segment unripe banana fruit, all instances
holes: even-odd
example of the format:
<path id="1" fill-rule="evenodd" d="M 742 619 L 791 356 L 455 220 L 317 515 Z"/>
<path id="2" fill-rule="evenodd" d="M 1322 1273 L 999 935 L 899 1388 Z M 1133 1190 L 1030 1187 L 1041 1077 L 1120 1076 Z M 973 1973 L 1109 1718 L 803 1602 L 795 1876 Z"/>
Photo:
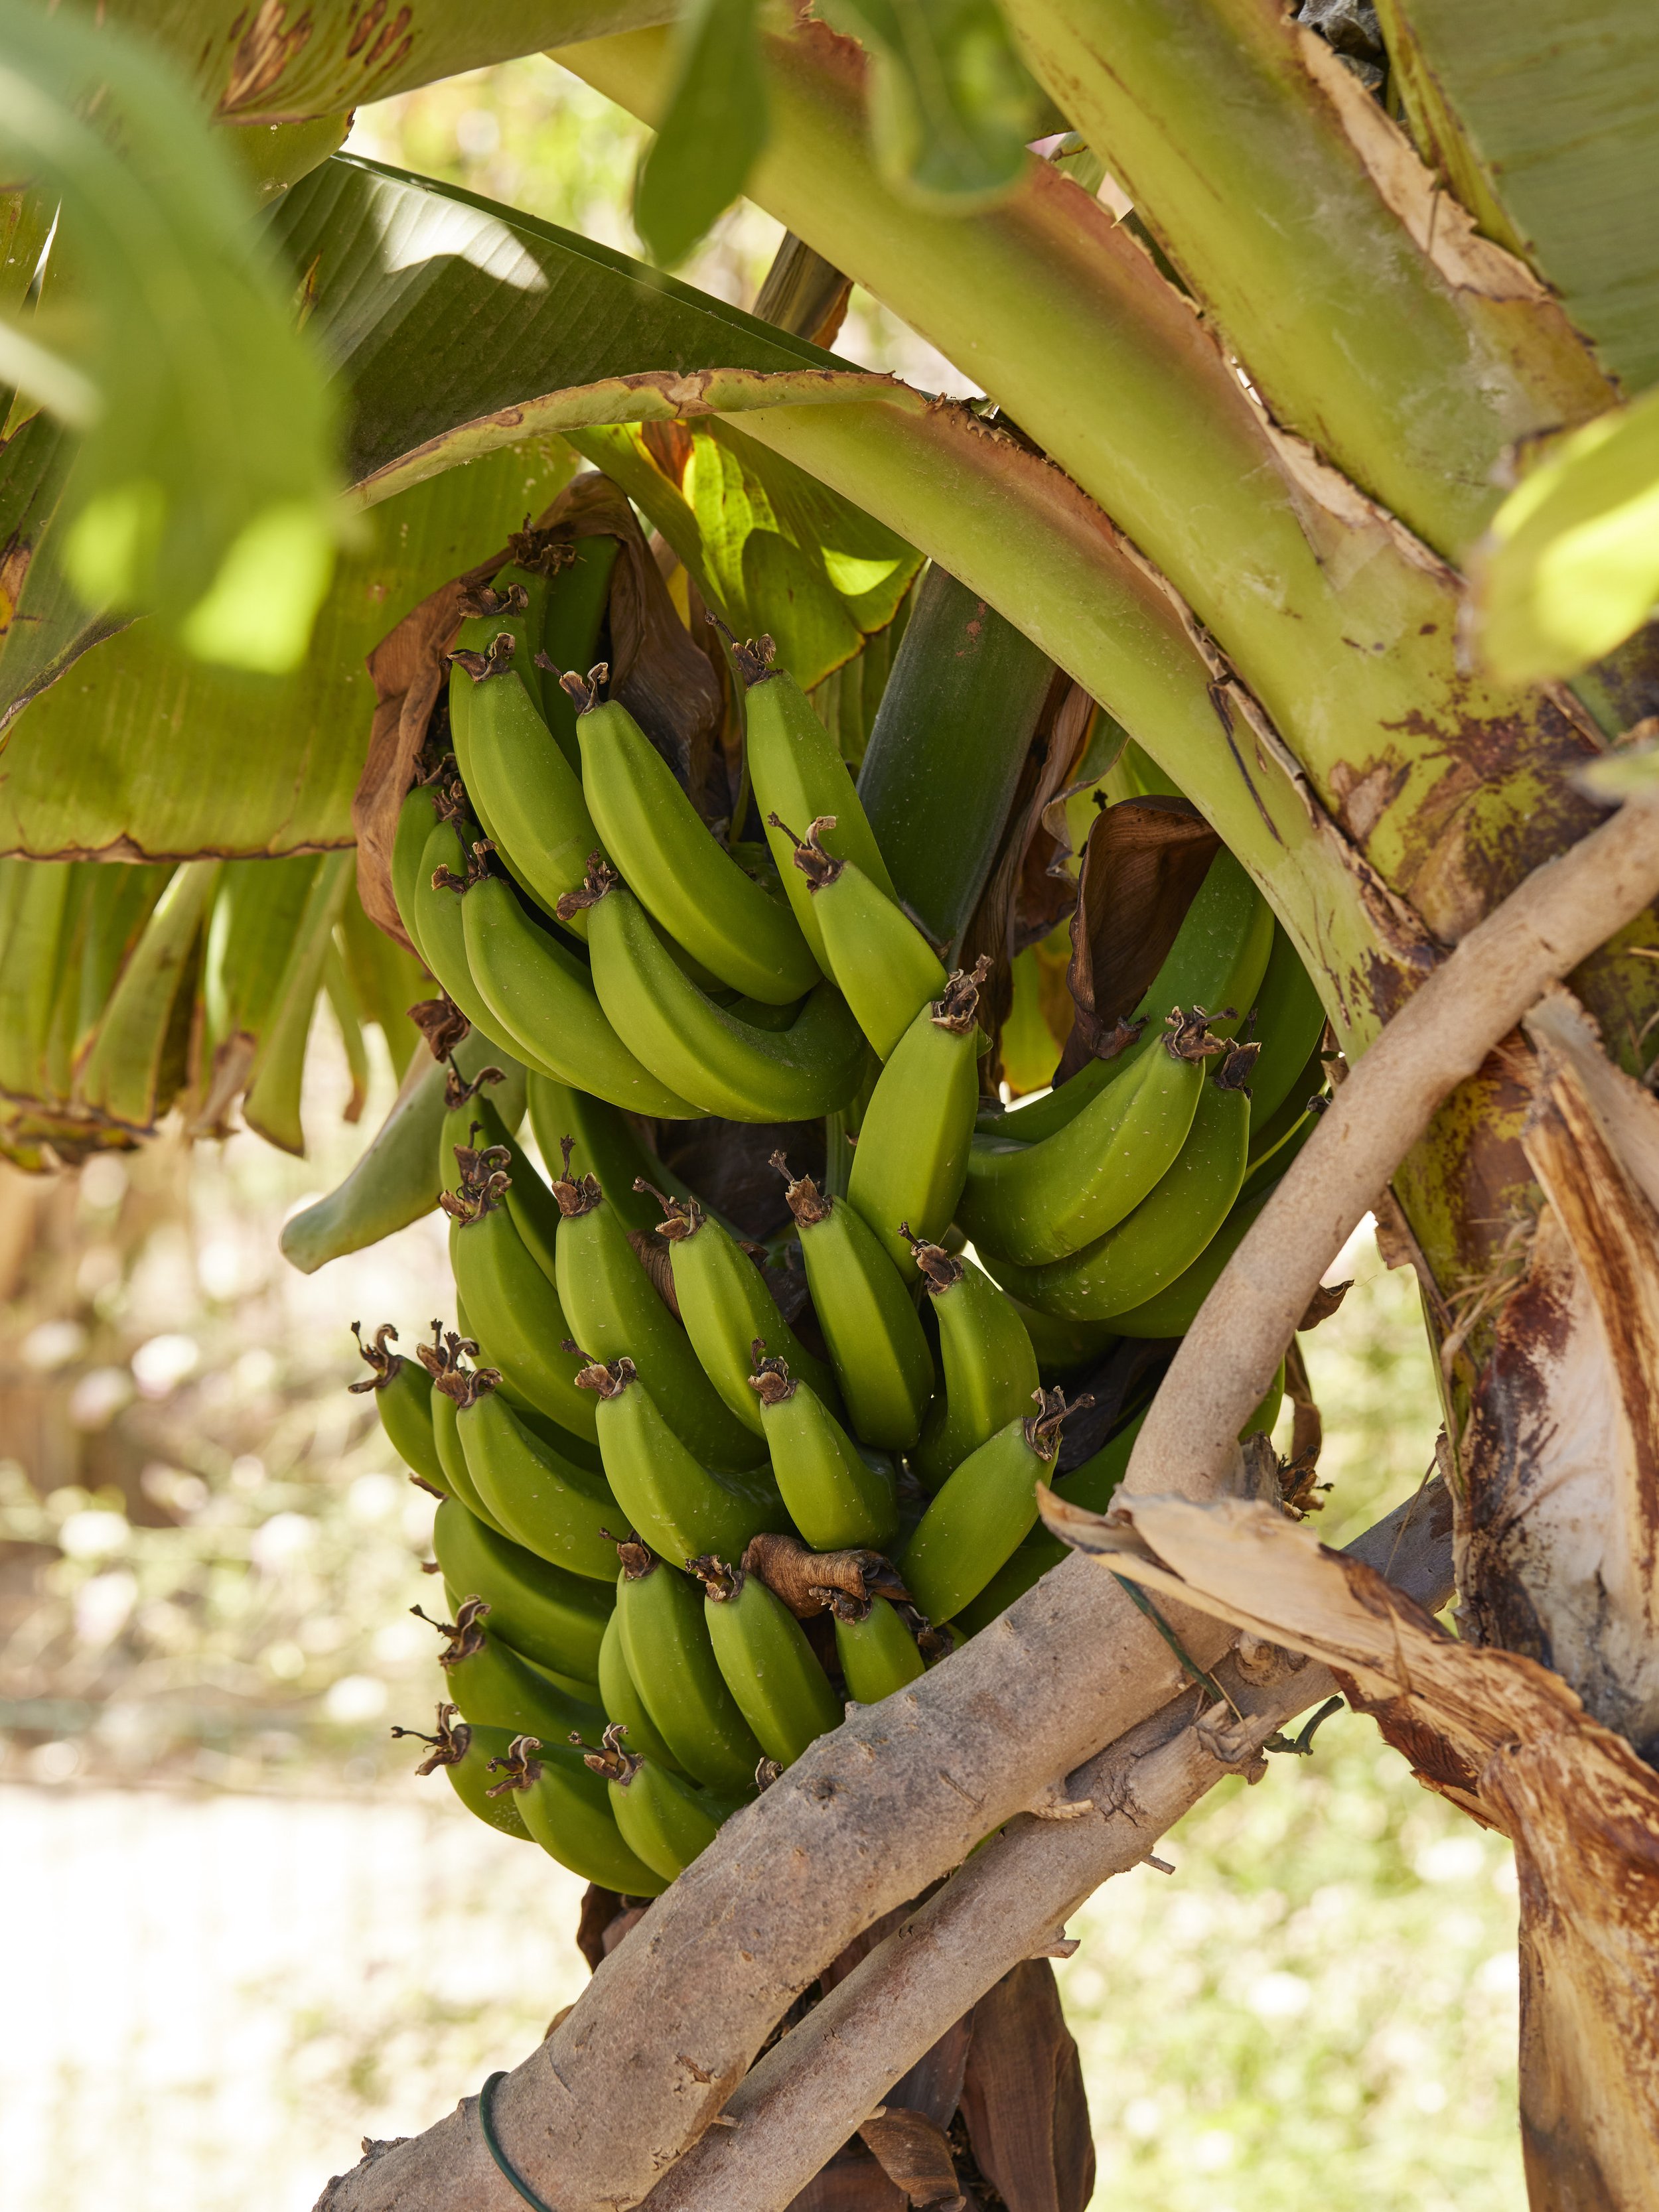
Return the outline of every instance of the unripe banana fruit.
<path id="1" fill-rule="evenodd" d="M 837 858 L 823 846 L 822 836 L 837 828 L 837 817 L 827 815 L 812 820 L 799 840 L 776 816 L 769 823 L 794 843 L 791 863 L 806 880 L 829 969 L 871 1046 L 884 1060 L 890 1057 L 920 1009 L 942 995 L 949 979 L 927 938 L 897 904 L 854 863 Z"/>
<path id="2" fill-rule="evenodd" d="M 827 1552 L 854 1547 L 885 1548 L 898 1533 L 899 1519 L 896 1478 L 890 1465 L 878 1467 L 866 1460 L 808 1383 L 793 1376 L 785 1359 L 768 1356 L 768 1346 L 757 1338 L 750 1347 L 755 1371 L 747 1379 L 757 1401 L 781 1498 L 795 1526 L 814 1550 Z M 738 1557 L 740 1547 L 731 1546 L 726 1556 Z"/>
<path id="3" fill-rule="evenodd" d="M 930 1620 L 948 1621 L 976 1596 L 1030 1532 L 1037 1517 L 1036 1487 L 1058 1453 L 1061 1425 L 1067 1413 L 1093 1401 L 1086 1396 L 1067 1403 L 1060 1392 L 1038 1391 L 1038 1413 L 1012 1422 L 960 1465 L 937 1493 L 896 1564 L 916 1605 Z"/>
<path id="4" fill-rule="evenodd" d="M 387 1439 L 411 1472 L 432 1486 L 445 1487 L 446 1479 L 434 1437 L 431 1378 L 420 1363 L 389 1351 L 388 1345 L 398 1340 L 398 1332 L 392 1323 L 380 1325 L 371 1345 L 364 1342 L 360 1323 L 351 1324 L 361 1355 L 372 1370 L 369 1376 L 347 1386 L 353 1395 L 373 1392 L 374 1404 Z"/>
<path id="5" fill-rule="evenodd" d="M 1008 1297 L 975 1264 L 918 1239 L 911 1251 L 939 1326 L 945 1393 L 931 1404 L 912 1464 L 925 1487 L 936 1492 L 955 1468 L 1031 1404 L 1039 1383 L 1038 1361 L 1029 1332 Z"/>
<path id="6" fill-rule="evenodd" d="M 586 1881 L 623 1895 L 646 1898 L 659 1893 L 671 1878 L 641 1859 L 620 1831 L 604 1778 L 592 1771 L 578 1743 L 550 1743 L 528 1732 L 514 1736 L 505 1753 L 492 1758 L 489 1767 L 501 1775 L 495 1791 L 512 1798 L 529 1833 L 549 1855 Z"/>
<path id="7" fill-rule="evenodd" d="M 968 1172 L 978 1098 L 977 1056 L 985 1042 L 976 1023 L 979 994 L 991 967 L 985 955 L 969 974 L 959 970 L 949 978 L 943 994 L 916 1013 L 883 1068 L 860 1122 L 847 1196 L 902 1272 L 908 1260 L 908 1242 L 899 1224 L 908 1222 L 919 1237 L 937 1241 L 954 1219 Z"/>
<path id="8" fill-rule="evenodd" d="M 824 1335 L 852 1429 L 861 1440 L 887 1450 L 903 1450 L 916 1443 L 934 1380 L 933 1358 L 907 1285 L 872 1231 L 850 1205 L 824 1197 L 810 1177 L 792 1177 L 784 1154 L 774 1153 L 771 1163 L 786 1179 L 787 1200 L 799 1230 L 802 1253 L 816 1314 Z"/>
<path id="9" fill-rule="evenodd" d="M 441 1504 L 434 1521 L 433 1546 L 446 1586 L 459 1594 L 475 1594 L 489 1603 L 495 1632 L 520 1655 L 568 1678 L 596 1686 L 599 1644 L 615 1602 L 614 1592 L 597 1582 L 573 1575 L 493 1532 L 452 1498 Z"/>
<path id="10" fill-rule="evenodd" d="M 841 1705 L 796 1617 L 759 1577 L 710 1556 L 688 1562 L 705 1589 L 705 1615 L 715 1657 L 732 1694 L 766 1755 L 781 1767 L 793 1763 L 818 1736 L 836 1729 L 842 1717 Z"/>
<path id="11" fill-rule="evenodd" d="M 860 1607 L 856 1601 L 839 1597 L 831 1602 L 837 1654 L 850 1699 L 860 1705 L 874 1704 L 902 1688 L 925 1671 L 926 1663 L 912 1632 L 896 1607 L 884 1596 L 873 1595 Z"/>
<path id="12" fill-rule="evenodd" d="M 621 1566 L 616 1599 L 627 1667 L 653 1725 L 686 1771 L 706 1787 L 737 1798 L 750 1794 L 763 1752 L 726 1684 L 710 1642 L 701 1591 L 684 1574 L 657 1559 L 644 1545 L 629 1542 L 617 1547 Z"/>
<path id="13" fill-rule="evenodd" d="M 508 1792 L 496 1795 L 492 1763 L 508 1755 L 512 1731 L 465 1722 L 453 1704 L 444 1702 L 436 1706 L 436 1734 L 433 1735 L 395 1725 L 390 1732 L 394 1738 L 411 1737 L 429 1747 L 415 1771 L 422 1777 L 444 1771 L 462 1804 L 497 1832 L 522 1840 L 533 1840 Z"/>
<path id="14" fill-rule="evenodd" d="M 717 1474 L 703 1466 L 667 1423 L 647 1388 L 638 1378 L 633 1361 L 625 1355 L 610 1363 L 592 1363 L 581 1370 L 580 1384 L 599 1396 L 598 1436 L 608 1483 L 617 1502 L 613 1515 L 630 1526 L 653 1551 L 679 1564 L 714 1547 L 738 1554 L 755 1534 L 783 1527 L 787 1516 L 769 1474 Z"/>
<path id="15" fill-rule="evenodd" d="M 417 1606 L 410 1609 L 446 1639 L 440 1657 L 448 1694 L 467 1721 L 564 1741 L 571 1732 L 602 1727 L 604 1716 L 597 1703 L 569 1697 L 499 1638 L 487 1633 L 483 1623 L 492 1611 L 488 1602 L 474 1593 L 459 1601 L 453 1623 L 433 1620 Z"/>
<path id="16" fill-rule="evenodd" d="M 586 1753 L 586 1763 L 607 1785 L 611 1808 L 620 1833 L 635 1854 L 652 1868 L 665 1885 L 684 1872 L 711 1842 L 732 1807 L 645 1755 L 624 1749 L 625 1728 L 615 1723 L 604 1731 L 603 1749 Z"/>

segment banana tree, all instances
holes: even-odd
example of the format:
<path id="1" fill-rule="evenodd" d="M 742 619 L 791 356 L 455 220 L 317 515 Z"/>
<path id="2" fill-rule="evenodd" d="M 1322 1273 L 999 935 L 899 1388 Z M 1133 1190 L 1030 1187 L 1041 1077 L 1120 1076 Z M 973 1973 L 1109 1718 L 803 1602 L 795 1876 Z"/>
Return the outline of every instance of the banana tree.
<path id="1" fill-rule="evenodd" d="M 269 228 L 342 398 L 343 483 L 362 524 L 307 662 L 248 695 L 154 625 L 106 635 L 136 586 L 87 607 L 97 569 L 61 560 L 30 417 L 0 449 L 13 566 L 38 595 L 0 653 L 0 690 L 15 709 L 0 773 L 0 848 L 23 860 L 234 860 L 346 849 L 369 730 L 363 647 L 492 544 L 581 454 L 627 493 L 705 606 L 738 632 L 787 631 L 804 681 L 874 696 L 918 562 L 927 559 L 1032 653 L 1031 691 L 1058 669 L 1251 872 L 1316 980 L 1338 1047 L 1354 1061 L 1484 915 L 1599 822 L 1606 793 L 1638 785 L 1659 694 L 1651 416 L 1640 399 L 1659 368 L 1659 276 L 1641 214 L 1659 180 L 1659 60 L 1636 0 L 1581 21 L 1540 0 L 1493 15 L 1431 0 L 1282 12 L 1268 0 L 1017 0 L 1005 9 L 841 3 L 817 18 L 647 0 L 562 0 L 484 27 L 450 0 L 246 13 L 221 0 L 130 0 L 108 12 L 179 59 L 221 136 L 258 144 Z M 1632 1752 L 1638 1781 L 1598 1839 L 1630 1905 L 1598 1924 L 1638 1982 L 1655 1965 L 1641 1883 L 1659 1804 L 1644 1765 L 1659 1733 L 1651 1389 L 1644 1348 L 1659 1251 L 1645 1184 L 1659 922 L 1650 911 L 1614 930 L 1571 974 L 1576 1042 L 1513 1031 L 1446 1100 L 1395 1176 L 1378 1223 L 1389 1257 L 1415 1267 L 1442 1380 L 1463 1637 L 1531 1660 Z M 770 286 L 771 323 L 520 212 L 332 151 L 354 101 L 542 47 L 659 133 L 638 186 L 641 235 L 670 259 L 740 190 L 779 220 L 826 284 Z M 1522 2118 L 1535 2203 L 1636 2204 L 1659 2125 L 1646 2050 L 1622 2049 L 1616 2094 L 1573 2055 L 1586 1909 L 1559 1869 L 1527 1862 Z M 1023 804 L 1033 826 L 1061 788 L 1020 781 L 1036 707 L 940 749 L 915 844 L 975 854 L 972 908 Z M 862 284 L 983 387 L 985 404 L 943 404 L 823 349 L 841 282 Z M 602 2112 L 561 2203 L 634 2201 L 639 2163 L 600 2156 Z M 1525 1821 L 1404 1733 L 1426 1779 L 1526 1844 Z M 447 2149 L 400 2152 L 411 2202 L 444 2203 Z M 339 2188 L 342 2204 L 390 2202 L 401 2185 L 376 2162 Z M 686 2148 L 690 2121 L 647 2142 L 658 2166 Z M 861 1930 L 826 1927 L 823 1960 Z"/>

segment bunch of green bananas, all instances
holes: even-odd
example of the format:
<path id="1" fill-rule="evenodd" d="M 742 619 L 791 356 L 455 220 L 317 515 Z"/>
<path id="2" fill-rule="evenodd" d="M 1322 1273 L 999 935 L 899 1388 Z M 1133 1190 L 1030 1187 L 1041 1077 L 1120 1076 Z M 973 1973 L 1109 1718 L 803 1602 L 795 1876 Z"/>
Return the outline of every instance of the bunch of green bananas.
<path id="1" fill-rule="evenodd" d="M 1137 1419 L 1056 1481 L 1069 1376 L 1120 1338 L 1178 1336 L 1309 1121 L 1324 1017 L 1295 951 L 1233 857 L 1218 855 L 1117 1050 L 1034 1103 L 987 1110 L 979 1097 L 986 961 L 952 974 L 901 903 L 846 765 L 768 641 L 733 653 L 746 686 L 747 777 L 767 845 L 731 845 L 709 830 L 658 750 L 592 671 L 544 682 L 564 659 L 586 660 L 601 633 L 606 555 L 584 546 L 559 574 L 507 573 L 475 602 L 450 683 L 451 757 L 428 761 L 404 802 L 392 867 L 401 915 L 470 1034 L 404 1149 L 436 1143 L 459 1322 L 404 1358 L 389 1327 L 362 1348 L 387 1437 L 440 1501 L 434 1543 L 445 1593 L 445 1698 L 428 1756 L 479 1815 L 619 1893 L 655 1895 L 700 1853 L 724 1820 L 858 1703 L 896 1693 L 1028 1589 L 1060 1553 L 1037 1524 L 1038 1485 L 1101 1508 L 1124 1471 Z M 700 1115 L 763 1124 L 828 1117 L 830 1174 L 797 1174 L 777 1151 L 790 1228 L 763 1249 L 672 1174 L 641 1129 Z M 519 1133 L 526 1113 L 545 1175 Z"/>

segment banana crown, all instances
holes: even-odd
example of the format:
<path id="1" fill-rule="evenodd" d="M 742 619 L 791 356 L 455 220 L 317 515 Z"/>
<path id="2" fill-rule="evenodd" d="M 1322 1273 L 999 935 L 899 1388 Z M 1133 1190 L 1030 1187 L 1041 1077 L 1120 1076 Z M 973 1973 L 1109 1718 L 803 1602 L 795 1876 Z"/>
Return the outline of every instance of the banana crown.
<path id="1" fill-rule="evenodd" d="M 1040 1387 L 1032 1395 L 1040 1409 L 1036 1414 L 1026 1417 L 1023 1425 L 1027 1443 L 1032 1451 L 1045 1461 L 1052 1461 L 1058 1454 L 1061 1427 L 1068 1414 L 1094 1405 L 1093 1395 L 1085 1393 L 1067 1403 L 1061 1389 L 1048 1390 Z"/>
<path id="2" fill-rule="evenodd" d="M 751 1355 L 757 1370 L 747 1378 L 750 1388 L 754 1389 L 764 1406 L 773 1406 L 784 1402 L 794 1395 L 798 1385 L 790 1376 L 787 1364 L 781 1358 L 768 1357 L 764 1340 L 757 1338 L 751 1340 Z"/>
<path id="3" fill-rule="evenodd" d="M 494 637 L 487 649 L 482 652 L 473 648 L 454 648 L 444 656 L 451 665 L 464 671 L 475 684 L 507 672 L 512 665 L 516 641 L 511 632 L 501 631 Z M 477 613 L 485 615 L 521 611 L 529 603 L 521 586 L 508 586 L 507 593 L 495 607 L 479 607 Z M 517 604 L 514 604 L 511 594 L 518 593 Z"/>
<path id="4" fill-rule="evenodd" d="M 848 863 L 823 851 L 821 836 L 837 828 L 838 817 L 830 814 L 816 817 L 809 823 L 804 837 L 798 836 L 774 811 L 767 816 L 768 823 L 793 842 L 794 864 L 807 878 L 809 891 L 817 893 L 838 881 Z"/>
<path id="5" fill-rule="evenodd" d="M 501 1205 L 511 1183 L 512 1152 L 501 1146 L 480 1149 L 470 1145 L 453 1146 L 459 1179 L 457 1190 L 440 1193 L 439 1206 L 462 1227 L 469 1226 Z M 474 1122 L 469 1133 L 476 1135 L 481 1125 Z"/>
<path id="6" fill-rule="evenodd" d="M 793 1178 L 784 1152 L 780 1149 L 770 1155 L 769 1164 L 783 1176 L 786 1183 L 786 1200 L 795 1220 L 804 1227 L 826 1220 L 832 1212 L 835 1200 L 821 1194 L 815 1182 L 810 1177 Z"/>
<path id="7" fill-rule="evenodd" d="M 941 1247 L 914 1235 L 907 1220 L 899 1224 L 900 1233 L 910 1243 L 913 1258 L 922 1274 L 925 1290 L 931 1297 L 939 1297 L 961 1282 L 966 1272 L 965 1261 Z"/>
<path id="8" fill-rule="evenodd" d="M 626 1723 L 611 1723 L 604 1729 L 601 1751 L 583 1751 L 584 1762 L 590 1769 L 626 1790 L 646 1763 L 642 1756 L 623 1749 L 622 1741 L 627 1735 Z"/>
<path id="9" fill-rule="evenodd" d="M 446 1649 L 440 1656 L 440 1664 L 447 1669 L 483 1651 L 488 1640 L 482 1622 L 491 1608 L 489 1603 L 476 1595 L 463 1600 L 453 1623 L 441 1621 L 427 1615 L 419 1605 L 410 1607 L 410 1613 L 436 1630 L 446 1640 Z"/>
<path id="10" fill-rule="evenodd" d="M 618 1396 L 638 1380 L 635 1363 L 626 1354 L 609 1363 L 601 1362 L 582 1350 L 573 1339 L 562 1340 L 562 1349 L 586 1362 L 574 1378 L 576 1387 L 595 1392 L 602 1400 L 609 1401 Z"/>
<path id="11" fill-rule="evenodd" d="M 550 1184 L 563 1218 L 579 1218 L 594 1211 L 604 1200 L 604 1193 L 597 1177 L 590 1172 L 579 1177 L 572 1177 L 569 1166 L 576 1139 L 568 1134 L 560 1139 L 563 1173 Z"/>
<path id="12" fill-rule="evenodd" d="M 392 1323 L 383 1324 L 375 1331 L 373 1344 L 364 1343 L 361 1323 L 356 1321 L 350 1325 L 361 1356 L 371 1369 L 371 1374 L 347 1385 L 353 1395 L 385 1389 L 406 1363 L 403 1356 L 388 1351 L 388 1341 L 396 1342 L 399 1333 Z"/>
<path id="13" fill-rule="evenodd" d="M 949 976 L 944 993 L 930 1006 L 930 1018 L 933 1025 L 951 1035 L 964 1036 L 975 1026 L 980 993 L 991 971 L 992 963 L 989 954 L 981 954 L 972 970 L 956 970 Z"/>
<path id="14" fill-rule="evenodd" d="M 514 1737 L 504 1757 L 491 1758 L 488 1764 L 487 1771 L 503 1771 L 503 1780 L 487 1788 L 485 1794 L 492 1799 L 515 1791 L 531 1789 L 540 1778 L 543 1766 L 532 1754 L 542 1747 L 540 1739 L 526 1735 Z"/>
<path id="15" fill-rule="evenodd" d="M 611 892 L 621 887 L 621 878 L 605 860 L 602 852 L 596 850 L 590 854 L 582 885 L 578 889 L 562 895 L 556 902 L 554 909 L 556 919 L 567 923 L 577 914 L 596 905 Z"/>
<path id="16" fill-rule="evenodd" d="M 453 1400 L 459 1410 L 465 1411 L 483 1395 L 497 1387 L 503 1379 L 500 1371 L 489 1367 L 467 1368 L 461 1364 L 464 1358 L 476 1358 L 480 1349 L 477 1341 L 453 1330 L 444 1332 L 440 1322 L 434 1321 L 434 1343 L 417 1346 L 417 1358 L 431 1376 L 434 1389 Z"/>
<path id="17" fill-rule="evenodd" d="M 635 1179 L 633 1188 L 637 1193 L 654 1197 L 663 1211 L 664 1218 L 657 1225 L 657 1234 L 671 1244 L 690 1239 L 704 1224 L 706 1212 L 694 1195 L 683 1200 L 664 1193 L 641 1176 Z"/>
<path id="18" fill-rule="evenodd" d="M 457 1764 L 464 1758 L 471 1741 L 471 1728 L 459 1717 L 458 1708 L 452 1703 L 440 1702 L 436 1708 L 436 1734 L 429 1736 L 420 1731 L 394 1725 L 390 1732 L 394 1739 L 410 1737 L 431 1747 L 415 1771 L 419 1776 L 428 1777 L 442 1766 Z"/>
<path id="19" fill-rule="evenodd" d="M 702 1583 L 706 1595 L 714 1602 L 728 1602 L 738 1596 L 748 1575 L 743 1566 L 732 1567 L 710 1553 L 690 1559 L 686 1562 L 687 1571 Z"/>

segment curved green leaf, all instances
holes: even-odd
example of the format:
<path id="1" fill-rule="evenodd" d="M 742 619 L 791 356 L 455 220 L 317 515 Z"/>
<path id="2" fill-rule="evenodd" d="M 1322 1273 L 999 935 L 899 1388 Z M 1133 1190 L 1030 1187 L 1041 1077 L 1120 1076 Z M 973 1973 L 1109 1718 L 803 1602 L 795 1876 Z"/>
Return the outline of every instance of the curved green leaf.
<path id="1" fill-rule="evenodd" d="M 635 199 L 635 224 L 653 260 L 667 267 L 683 260 L 742 190 L 766 137 L 766 106 L 757 27 L 757 0 L 691 0 L 676 30 L 676 81 L 662 126 L 641 167 Z"/>

